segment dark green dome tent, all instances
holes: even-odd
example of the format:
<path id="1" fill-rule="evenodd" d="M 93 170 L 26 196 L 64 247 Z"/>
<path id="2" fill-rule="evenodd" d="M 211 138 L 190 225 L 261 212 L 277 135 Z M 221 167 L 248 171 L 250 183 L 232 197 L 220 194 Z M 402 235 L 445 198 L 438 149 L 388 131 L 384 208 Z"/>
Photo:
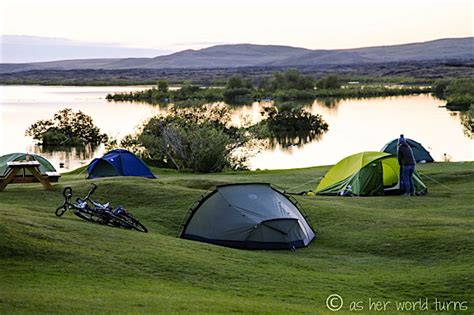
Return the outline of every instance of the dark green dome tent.
<path id="1" fill-rule="evenodd" d="M 430 154 L 420 143 L 415 141 L 411 139 L 406 138 L 406 140 L 409 145 L 412 149 L 417 163 L 429 163 L 434 162 L 434 160 Z M 398 139 L 395 139 L 385 145 L 381 150 L 381 152 L 391 153 L 389 154 L 397 155 L 397 151 Z"/>
<path id="2" fill-rule="evenodd" d="M 321 195 L 360 196 L 381 196 L 386 195 L 401 194 L 400 185 L 400 168 L 396 156 L 383 152 L 362 152 L 347 157 L 340 161 L 329 170 L 316 188 L 315 193 Z M 415 193 L 419 194 L 423 194 L 427 193 L 427 188 L 416 171 L 413 175 L 415 189 Z"/>
<path id="3" fill-rule="evenodd" d="M 8 167 L 7 164 L 9 162 L 20 161 L 24 161 L 27 157 L 27 153 L 13 153 L 0 156 L 0 176 L 5 176 L 5 173 Z M 34 154 L 28 154 L 29 161 L 35 161 L 40 162 L 39 171 L 42 175 L 46 175 L 46 173 L 52 172 L 56 172 L 56 170 L 48 160 L 41 156 Z"/>
<path id="4" fill-rule="evenodd" d="M 250 249 L 292 249 L 307 246 L 314 238 L 315 234 L 296 205 L 284 194 L 275 189 L 268 184 L 256 183 L 249 184 L 235 184 L 218 186 L 215 190 L 202 199 L 192 211 L 183 229 L 181 238 L 205 242 L 230 247 Z"/>

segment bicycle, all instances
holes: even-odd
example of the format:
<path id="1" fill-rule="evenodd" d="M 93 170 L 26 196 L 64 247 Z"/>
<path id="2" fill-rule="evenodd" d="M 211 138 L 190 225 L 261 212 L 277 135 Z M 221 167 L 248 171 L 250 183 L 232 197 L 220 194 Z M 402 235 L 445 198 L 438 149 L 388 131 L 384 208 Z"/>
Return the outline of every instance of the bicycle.
<path id="1" fill-rule="evenodd" d="M 148 232 L 147 228 L 121 206 L 115 208 L 111 208 L 108 203 L 102 204 L 95 201 L 91 198 L 98 186 L 92 183 L 92 187 L 84 198 L 77 198 L 75 203 L 70 202 L 74 192 L 71 187 L 65 187 L 63 191 L 64 201 L 63 205 L 57 208 L 55 212 L 56 216 L 61 216 L 68 210 L 74 210 L 75 215 L 84 220 L 105 225 L 130 229 L 134 229 L 141 232 Z"/>
<path id="2" fill-rule="evenodd" d="M 116 216 L 124 221 L 134 229 L 141 232 L 147 233 L 148 229 L 137 219 L 133 217 L 133 215 L 120 205 L 114 208 L 110 208 L 109 203 L 102 204 L 95 201 L 91 199 L 92 194 L 87 194 L 89 195 L 84 199 L 88 201 L 97 209 L 108 210 L 112 212 Z M 92 184 L 94 188 L 98 187 L 94 184 Z"/>

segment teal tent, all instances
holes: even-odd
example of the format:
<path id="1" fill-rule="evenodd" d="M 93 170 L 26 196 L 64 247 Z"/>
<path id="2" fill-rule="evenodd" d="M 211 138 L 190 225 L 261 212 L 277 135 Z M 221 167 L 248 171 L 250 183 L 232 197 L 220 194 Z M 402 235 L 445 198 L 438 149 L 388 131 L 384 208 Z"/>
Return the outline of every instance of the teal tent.
<path id="1" fill-rule="evenodd" d="M 406 138 L 406 140 L 408 144 L 412 149 L 417 163 L 427 163 L 434 162 L 434 160 L 430 154 L 420 143 L 415 141 L 411 139 Z M 397 155 L 397 151 L 398 139 L 394 139 L 385 145 L 381 150 L 381 152 L 391 153 L 389 154 Z"/>
<path id="2" fill-rule="evenodd" d="M 6 171 L 8 167 L 7 164 L 9 162 L 19 161 L 23 161 L 27 159 L 27 153 L 12 153 L 0 156 L 0 176 L 5 176 Z M 42 175 L 46 175 L 47 172 L 56 172 L 56 170 L 48 160 L 43 157 L 39 155 L 33 154 L 28 154 L 28 159 L 31 161 L 36 161 L 40 163 L 39 171 Z"/>
<path id="3" fill-rule="evenodd" d="M 296 205 L 283 193 L 264 183 L 250 183 L 248 184 L 235 184 L 218 186 L 215 190 L 203 198 L 191 212 L 181 234 L 181 238 L 205 242 L 230 247 L 250 249 L 290 249 L 307 246 L 316 235 Z"/>

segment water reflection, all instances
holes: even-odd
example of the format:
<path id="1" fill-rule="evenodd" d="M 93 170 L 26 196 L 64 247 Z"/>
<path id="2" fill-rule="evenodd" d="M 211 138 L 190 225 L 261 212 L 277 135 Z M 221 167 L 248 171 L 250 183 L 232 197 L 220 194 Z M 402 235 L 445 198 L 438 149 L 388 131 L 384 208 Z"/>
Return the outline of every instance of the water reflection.
<path id="1" fill-rule="evenodd" d="M 323 134 L 315 131 L 297 132 L 285 132 L 275 133 L 271 135 L 268 139 L 268 145 L 267 149 L 273 150 L 279 147 L 282 151 L 290 153 L 302 146 L 312 142 L 319 141 L 323 138 Z"/>
<path id="2" fill-rule="evenodd" d="M 250 168 L 270 169 L 302 167 L 335 163 L 343 157 L 356 152 L 371 150 L 380 150 L 383 145 L 402 133 L 422 143 L 436 160 L 441 161 L 446 154 L 453 161 L 473 160 L 473 142 L 467 128 L 470 116 L 456 111 L 453 115 L 443 107 L 446 103 L 428 95 L 385 97 L 365 99 L 320 99 L 300 105 L 313 114 L 320 114 L 330 127 L 329 131 L 322 136 L 294 134 L 273 137 L 269 142 L 269 146 L 250 159 Z M 72 169 L 88 163 L 92 158 L 100 156 L 104 153 L 105 147 L 101 146 L 95 149 L 71 149 L 58 151 L 35 146 L 33 140 L 24 134 L 30 124 L 40 119 L 48 119 L 57 111 L 66 107 L 82 111 L 91 116 L 102 131 L 117 139 L 134 132 L 137 127 L 151 117 L 168 111 L 168 105 L 155 105 L 133 102 L 129 103 L 109 102 L 104 98 L 109 93 L 134 91 L 148 87 L 87 87 L 1 86 L 0 121 L 0 155 L 15 152 L 33 152 L 45 155 L 57 168 L 60 162 L 66 163 L 63 170 Z M 263 107 L 274 105 L 270 100 L 237 106 L 233 106 L 229 123 L 239 127 L 257 123 L 262 120 L 261 112 Z"/>
<path id="3" fill-rule="evenodd" d="M 89 163 L 94 157 L 100 155 L 100 153 L 104 151 L 104 146 L 102 145 L 94 148 L 90 146 L 80 147 L 65 147 L 51 146 L 33 145 L 29 145 L 26 152 L 31 152 L 43 156 L 49 160 L 58 171 L 68 170 L 72 170 Z"/>
<path id="4" fill-rule="evenodd" d="M 321 104 L 330 109 L 333 109 L 337 110 L 337 106 L 340 104 L 343 99 L 339 98 L 321 98 L 316 100 L 317 104 Z"/>
<path id="5" fill-rule="evenodd" d="M 472 107 L 469 111 L 463 112 L 460 113 L 461 124 L 462 124 L 464 132 L 466 136 L 472 139 L 474 138 L 474 110 Z"/>
<path id="6" fill-rule="evenodd" d="M 384 97 L 365 99 L 350 99 L 342 100 L 333 108 L 329 108 L 317 100 L 306 108 L 314 114 L 321 114 L 330 126 L 329 130 L 320 141 L 313 141 L 289 152 L 282 146 L 277 146 L 273 149 L 263 152 L 251 159 L 252 168 L 268 169 L 277 168 L 284 168 L 298 161 L 298 167 L 332 164 L 345 157 L 356 152 L 367 151 L 379 151 L 384 144 L 395 138 L 401 133 L 408 135 L 420 142 L 430 151 L 435 160 L 442 161 L 445 156 L 449 155 L 451 161 L 464 161 L 473 160 L 473 143 L 470 138 L 465 136 L 458 116 L 452 117 L 446 109 L 442 107 L 445 103 L 429 95 L 418 95 L 414 96 Z"/>

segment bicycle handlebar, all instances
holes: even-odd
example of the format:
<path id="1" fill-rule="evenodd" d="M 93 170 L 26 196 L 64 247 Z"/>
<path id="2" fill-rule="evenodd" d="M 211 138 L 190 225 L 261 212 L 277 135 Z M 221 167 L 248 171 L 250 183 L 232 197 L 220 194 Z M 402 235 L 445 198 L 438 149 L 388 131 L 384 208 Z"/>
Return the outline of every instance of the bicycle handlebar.
<path id="1" fill-rule="evenodd" d="M 91 185 L 93 186 L 84 199 L 85 200 L 90 200 L 90 198 L 93 194 L 97 188 L 97 185 L 93 183 Z"/>
<path id="2" fill-rule="evenodd" d="M 95 208 L 108 209 L 108 204 L 101 204 L 94 201 L 90 198 L 98 187 L 96 184 L 92 183 L 91 184 L 92 187 L 84 198 L 77 198 L 75 203 L 70 202 L 73 195 L 73 191 L 71 187 L 65 187 L 63 191 L 64 201 L 63 205 L 57 208 L 55 213 L 57 216 L 61 216 L 69 209 L 75 208 L 76 209 L 83 206 L 82 203 L 85 203 L 87 208 L 87 201 L 93 204 Z"/>

